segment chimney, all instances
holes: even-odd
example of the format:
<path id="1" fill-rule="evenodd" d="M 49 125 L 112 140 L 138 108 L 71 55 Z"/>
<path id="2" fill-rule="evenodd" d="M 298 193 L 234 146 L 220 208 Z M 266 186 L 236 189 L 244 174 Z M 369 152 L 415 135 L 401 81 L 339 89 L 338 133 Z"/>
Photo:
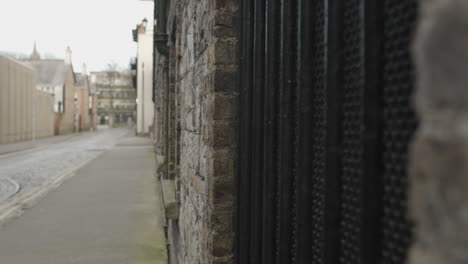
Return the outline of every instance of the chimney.
<path id="1" fill-rule="evenodd" d="M 146 32 L 148 21 L 145 17 L 142 21 L 142 23 L 137 26 L 138 32 L 140 34 L 145 34 Z"/>
<path id="2" fill-rule="evenodd" d="M 65 60 L 65 64 L 66 64 L 70 65 L 72 62 L 71 60 L 72 52 L 69 46 L 68 48 L 67 46 Z"/>

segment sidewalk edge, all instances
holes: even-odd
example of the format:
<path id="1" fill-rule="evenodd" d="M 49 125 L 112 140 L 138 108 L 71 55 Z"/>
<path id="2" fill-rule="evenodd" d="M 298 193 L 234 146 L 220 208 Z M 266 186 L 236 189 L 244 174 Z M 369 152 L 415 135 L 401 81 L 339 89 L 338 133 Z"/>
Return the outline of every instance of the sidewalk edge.
<path id="1" fill-rule="evenodd" d="M 0 206 L 0 227 L 4 225 L 14 219 L 20 216 L 27 209 L 31 208 L 36 204 L 50 192 L 58 187 L 64 183 L 64 182 L 73 177 L 78 170 L 90 162 L 96 159 L 104 153 L 104 151 L 90 158 L 85 160 L 77 165 L 64 171 L 60 173 L 55 177 L 47 181 L 43 185 L 34 188 L 28 192 L 10 201 L 5 204 Z"/>

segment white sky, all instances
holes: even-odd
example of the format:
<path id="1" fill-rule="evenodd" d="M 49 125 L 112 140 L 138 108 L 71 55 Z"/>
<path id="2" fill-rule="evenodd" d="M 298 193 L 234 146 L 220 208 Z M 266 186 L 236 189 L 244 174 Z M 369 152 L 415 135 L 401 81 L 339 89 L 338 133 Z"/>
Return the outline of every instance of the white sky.
<path id="1" fill-rule="evenodd" d="M 0 51 L 16 52 L 28 54 L 32 52 L 34 41 L 36 41 L 38 50 L 41 55 L 45 53 L 53 54 L 59 58 L 64 58 L 66 46 L 70 46 L 72 53 L 72 59 L 75 71 L 81 72 L 83 62 L 87 64 L 88 71 L 96 71 L 105 69 L 108 63 L 114 62 L 123 67 L 128 67 L 130 58 L 136 56 L 136 45 L 133 41 L 131 30 L 146 17 L 152 22 L 153 6 L 153 1 L 126 0 L 0 0 Z"/>

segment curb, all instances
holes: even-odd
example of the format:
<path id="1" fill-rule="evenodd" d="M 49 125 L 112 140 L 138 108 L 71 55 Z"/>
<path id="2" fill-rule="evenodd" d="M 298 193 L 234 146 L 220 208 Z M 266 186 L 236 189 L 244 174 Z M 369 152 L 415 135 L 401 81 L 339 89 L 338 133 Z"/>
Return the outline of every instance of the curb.
<path id="1" fill-rule="evenodd" d="M 60 173 L 55 177 L 47 181 L 42 185 L 38 187 L 32 188 L 29 192 L 22 195 L 0 206 L 0 227 L 17 217 L 19 217 L 25 210 L 30 208 L 37 203 L 43 198 L 51 191 L 58 187 L 66 181 L 74 176 L 77 171 L 88 163 L 97 158 L 105 152 L 102 152 L 86 160 L 79 164 Z"/>

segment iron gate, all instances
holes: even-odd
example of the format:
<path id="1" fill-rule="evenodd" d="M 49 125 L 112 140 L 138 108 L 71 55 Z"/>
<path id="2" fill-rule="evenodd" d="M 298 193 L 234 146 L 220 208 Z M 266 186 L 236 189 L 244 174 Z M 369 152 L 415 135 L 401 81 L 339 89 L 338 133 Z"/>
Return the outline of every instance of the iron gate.
<path id="1" fill-rule="evenodd" d="M 411 227 L 406 218 L 406 195 L 407 181 L 406 168 L 408 144 L 416 126 L 416 121 L 409 103 L 413 87 L 413 74 L 409 51 L 412 32 L 417 16 L 416 0 L 253 0 L 241 0 L 242 19 L 240 39 L 241 68 L 240 85 L 241 108 L 237 222 L 237 263 L 284 263 L 348 264 L 403 263 L 411 238 Z"/>

